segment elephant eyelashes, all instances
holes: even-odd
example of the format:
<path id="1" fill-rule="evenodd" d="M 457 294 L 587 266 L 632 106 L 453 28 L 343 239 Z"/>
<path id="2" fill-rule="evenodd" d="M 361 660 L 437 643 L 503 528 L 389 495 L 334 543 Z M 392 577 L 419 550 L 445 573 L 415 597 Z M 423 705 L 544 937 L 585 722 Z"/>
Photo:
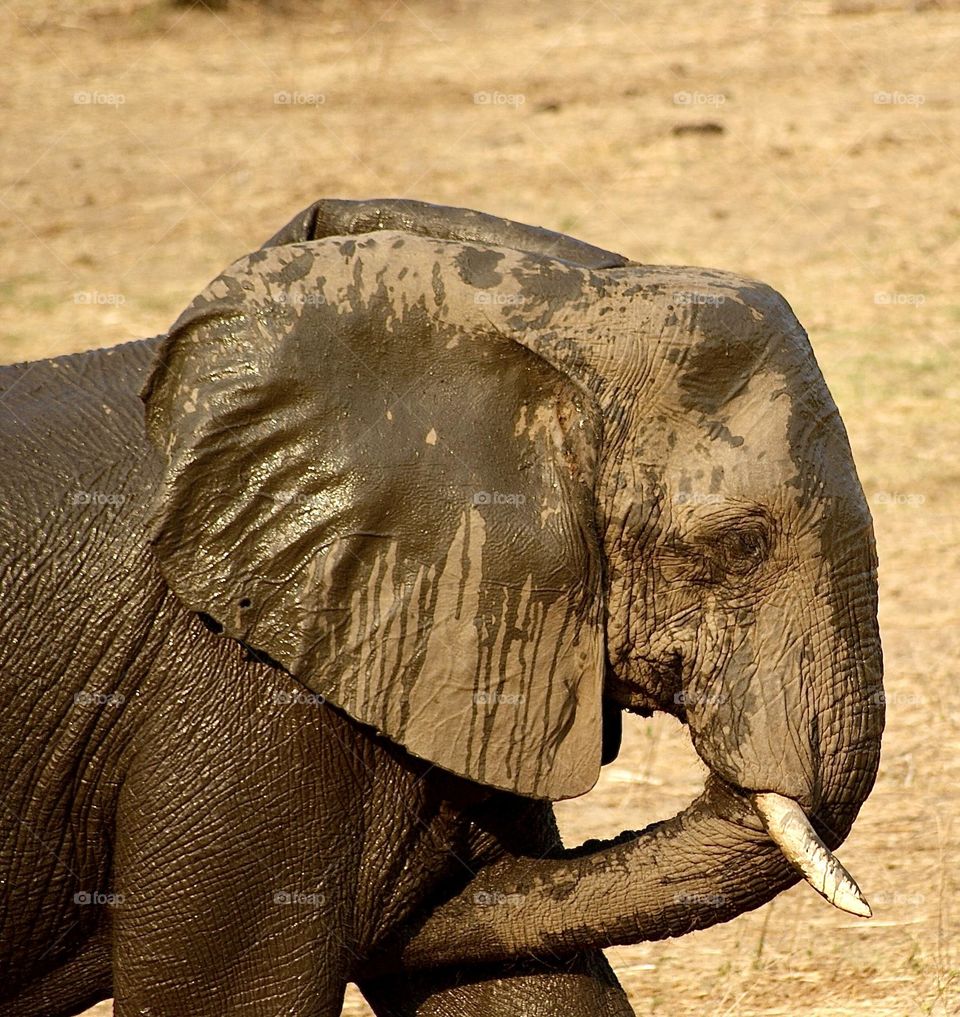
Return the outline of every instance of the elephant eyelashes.
<path id="1" fill-rule="evenodd" d="M 740 575 L 747 574 L 761 564 L 766 557 L 769 549 L 769 539 L 765 530 L 759 526 L 750 527 L 729 531 L 714 539 L 712 543 L 718 562 L 724 572 Z"/>
<path id="2" fill-rule="evenodd" d="M 697 585 L 717 585 L 730 576 L 744 576 L 759 567 L 767 557 L 770 547 L 770 536 L 765 526 L 759 522 L 752 522 L 746 525 L 730 527 L 673 546 L 674 571 L 680 571 L 673 578 L 684 578 Z"/>

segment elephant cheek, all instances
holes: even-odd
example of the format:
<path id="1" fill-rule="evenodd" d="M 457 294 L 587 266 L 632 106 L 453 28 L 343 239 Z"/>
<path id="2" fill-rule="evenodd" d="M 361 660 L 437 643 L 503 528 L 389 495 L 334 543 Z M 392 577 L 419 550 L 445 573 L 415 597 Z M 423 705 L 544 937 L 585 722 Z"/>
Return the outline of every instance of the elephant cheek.
<path id="1" fill-rule="evenodd" d="M 804 689 L 804 642 L 781 632 L 778 639 L 761 639 L 757 633 L 740 636 L 732 647 L 719 654 L 713 674 L 694 673 L 685 684 L 684 695 L 688 722 L 695 749 L 711 771 L 737 787 L 750 791 L 770 791 L 792 799 L 808 810 L 814 807 L 820 794 L 811 721 Z"/>

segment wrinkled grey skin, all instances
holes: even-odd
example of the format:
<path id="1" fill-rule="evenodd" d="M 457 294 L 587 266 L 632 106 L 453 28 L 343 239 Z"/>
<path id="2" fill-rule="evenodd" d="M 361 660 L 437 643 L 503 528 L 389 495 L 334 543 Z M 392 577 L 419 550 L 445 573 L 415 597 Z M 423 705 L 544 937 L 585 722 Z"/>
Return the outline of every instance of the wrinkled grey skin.
<path id="1" fill-rule="evenodd" d="M 324 703 L 287 674 L 210 631 L 211 621 L 186 611 L 165 585 L 150 549 L 150 518 L 162 465 L 145 438 L 141 393 L 162 340 L 152 339 L 111 349 L 0 369 L 0 686 L 4 706 L 0 719 L 0 1014 L 9 1017 L 74 1014 L 113 994 L 117 1015 L 327 1015 L 339 1013 L 345 981 L 356 980 L 377 1014 L 413 1016 L 600 1014 L 623 1017 L 633 1012 L 600 951 L 381 977 L 367 959 L 430 903 L 451 896 L 485 864 L 512 854 L 548 854 L 561 844 L 549 804 L 491 791 L 431 768 Z M 475 213 L 443 210 L 431 228 L 476 231 L 494 241 L 509 241 L 520 227 Z M 528 231 L 527 239 L 588 253 L 593 249 L 547 231 Z M 331 203 L 333 209 L 358 211 L 353 203 Z"/>
<path id="2" fill-rule="evenodd" d="M 746 804 L 745 792 L 774 791 L 798 801 L 831 848 L 842 842 L 875 779 L 883 717 L 872 530 L 844 432 L 802 330 L 781 298 L 763 286 L 717 272 L 641 267 L 575 241 L 471 213 L 406 203 L 320 203 L 296 218 L 265 254 L 244 260 L 197 300 L 167 339 L 3 370 L 0 661 L 3 679 L 4 907 L 0 920 L 2 1014 L 72 1013 L 114 991 L 119 1013 L 338 1013 L 345 979 L 357 979 L 379 1013 L 630 1013 L 598 947 L 685 933 L 757 907 L 797 880 Z M 378 626 L 347 630 L 348 578 L 374 574 L 390 535 L 407 594 L 434 544 L 454 541 L 464 465 L 533 486 L 526 516 L 471 509 L 486 538 L 482 560 L 468 548 L 447 571 L 476 594 L 511 687 L 553 733 L 545 765 L 527 766 L 537 738 L 510 722 L 509 695 L 474 713 L 490 741 L 456 753 L 435 734 L 448 729 L 441 698 L 431 738 L 380 689 L 342 678 Z M 266 508 L 231 486 L 309 449 L 279 454 L 273 430 L 319 395 L 317 358 L 298 361 L 331 308 L 348 315 L 323 368 L 335 381 L 344 336 L 367 336 L 386 359 L 398 341 L 457 381 L 457 341 L 472 372 L 458 389 L 462 435 L 440 385 L 417 390 L 422 427 L 380 528 L 343 500 L 329 519 L 283 487 Z M 549 804 L 517 796 L 561 797 L 585 791 L 597 775 L 602 712 L 610 757 L 620 708 L 677 714 L 712 773 L 703 797 L 673 821 L 567 853 L 560 847 Z M 418 600 L 417 652 L 396 657 L 412 698 L 431 672 L 430 635 L 449 614 Z M 285 549 L 322 518 L 329 547 L 357 538 L 332 574 L 302 567 Z M 500 398 L 517 416 L 468 441 L 486 419 L 471 417 L 498 373 L 507 370 Z M 528 615 L 568 648 L 545 669 L 522 650 Z M 504 636 L 489 607 L 497 589 L 518 620 Z M 308 283 L 325 297 L 313 317 L 293 299 Z M 350 465 L 323 441 L 325 478 Z M 329 300 L 338 272 L 351 281 L 350 301 Z M 147 380 L 146 400 L 153 447 L 144 435 L 137 393 Z M 75 894 L 116 893 L 113 905 L 79 904 Z M 362 469 L 346 474 L 366 509 Z M 376 467 L 387 493 L 395 455 Z M 273 392 L 259 416 L 243 402 Z M 365 438 L 337 423 L 327 437 Z M 354 242 L 313 238 L 374 231 Z M 408 754 L 347 714 L 387 732 Z M 297 640 L 276 623 L 296 618 Z"/>

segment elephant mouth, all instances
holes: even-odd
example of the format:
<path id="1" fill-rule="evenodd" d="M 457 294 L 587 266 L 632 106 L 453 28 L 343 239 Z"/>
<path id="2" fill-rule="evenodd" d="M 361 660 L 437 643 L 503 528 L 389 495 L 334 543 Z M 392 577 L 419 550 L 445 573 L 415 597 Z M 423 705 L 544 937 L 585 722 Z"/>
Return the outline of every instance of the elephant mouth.
<path id="1" fill-rule="evenodd" d="M 749 796 L 749 801 L 763 824 L 768 835 L 791 865 L 820 895 L 837 908 L 861 917 L 871 917 L 873 912 L 854 879 L 818 836 L 802 808 L 796 801 L 775 793 L 755 793 Z"/>
<path id="2" fill-rule="evenodd" d="M 827 847 L 815 830 L 803 807 L 795 799 L 773 792 L 759 792 L 733 784 L 728 778 L 714 771 L 714 777 L 749 806 L 762 824 L 767 834 L 796 872 L 800 875 L 827 901 L 839 909 L 861 917 L 872 917 L 871 908 L 852 876 Z M 684 692 L 646 698 L 633 686 L 619 680 L 614 669 L 608 665 L 606 680 L 607 693 L 617 705 L 631 713 L 648 716 L 657 711 L 672 713 L 684 726 L 689 723 Z M 681 662 L 676 658 L 668 665 L 644 659 L 643 663 L 649 673 L 656 673 L 660 680 L 660 690 L 683 689 Z"/>

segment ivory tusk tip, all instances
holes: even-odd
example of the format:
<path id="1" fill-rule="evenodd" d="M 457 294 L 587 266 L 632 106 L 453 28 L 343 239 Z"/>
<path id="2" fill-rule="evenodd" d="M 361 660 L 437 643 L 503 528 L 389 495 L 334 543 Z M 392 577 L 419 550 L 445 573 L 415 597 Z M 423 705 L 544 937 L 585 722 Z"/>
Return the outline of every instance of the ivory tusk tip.
<path id="1" fill-rule="evenodd" d="M 857 916 L 867 918 L 873 918 L 872 910 L 866 899 L 859 893 L 853 893 L 848 890 L 837 892 L 830 902 L 839 909 Z"/>
<path id="2" fill-rule="evenodd" d="M 818 837 L 798 803 L 775 793 L 760 793 L 753 796 L 753 804 L 771 838 L 791 864 L 823 898 L 839 909 L 857 916 L 867 918 L 872 917 L 872 910 L 854 880 Z"/>

